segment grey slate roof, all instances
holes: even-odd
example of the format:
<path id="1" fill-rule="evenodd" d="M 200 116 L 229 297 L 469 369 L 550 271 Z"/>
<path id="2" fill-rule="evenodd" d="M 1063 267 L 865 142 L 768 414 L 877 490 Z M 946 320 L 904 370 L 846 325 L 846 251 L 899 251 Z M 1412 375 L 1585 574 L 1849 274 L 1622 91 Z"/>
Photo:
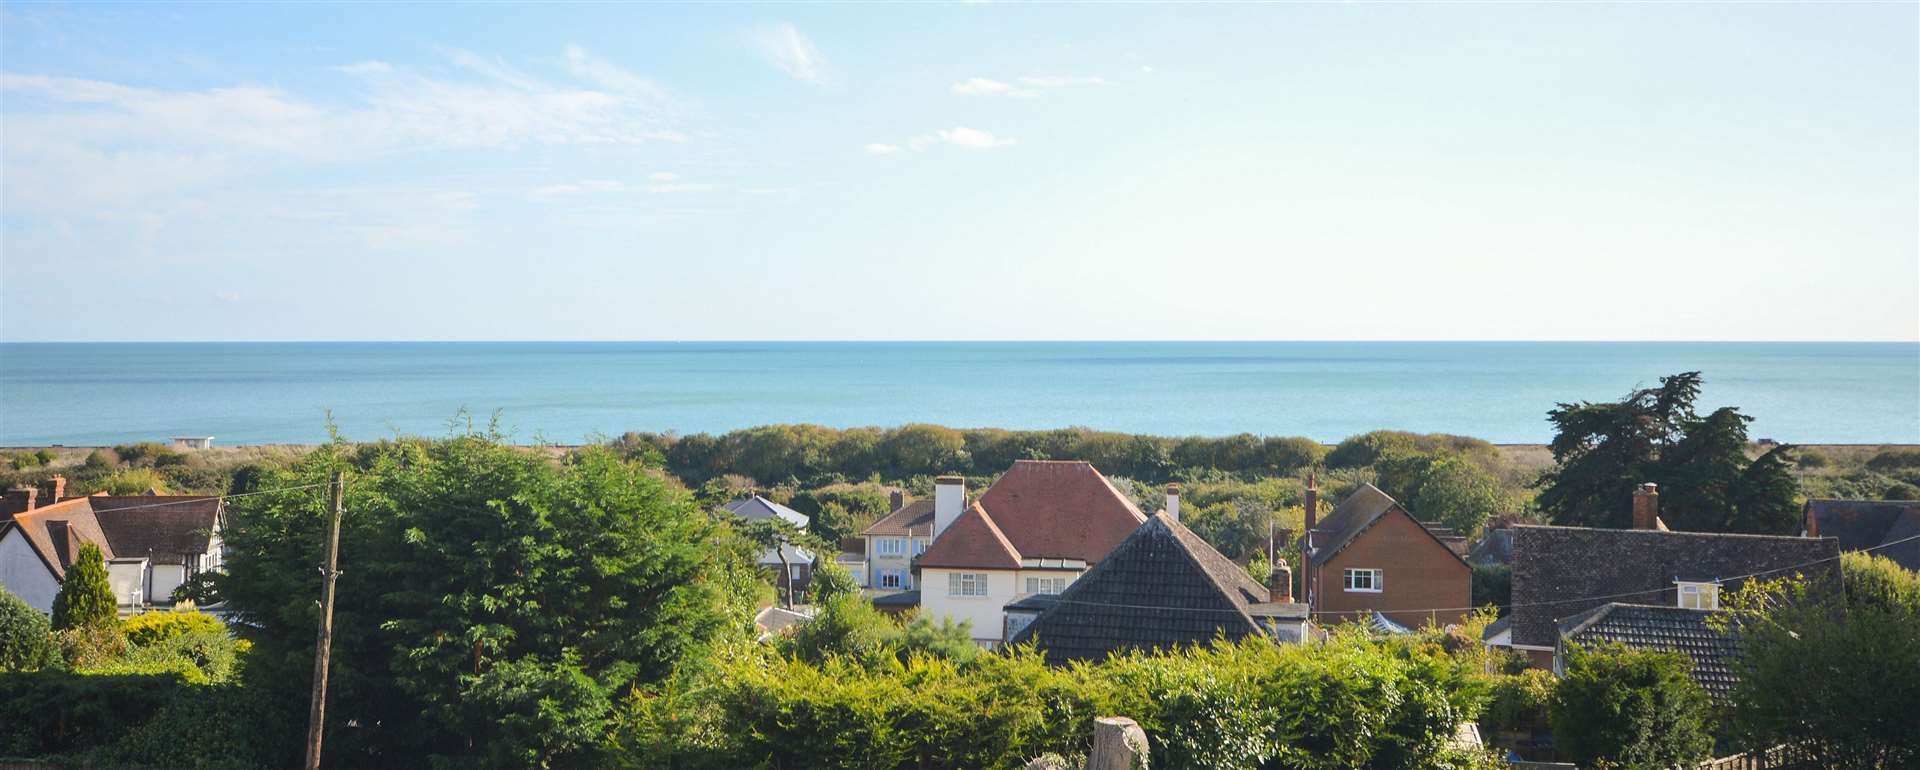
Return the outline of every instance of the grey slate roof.
<path id="1" fill-rule="evenodd" d="M 1806 502 L 1804 510 L 1806 526 L 1820 536 L 1837 538 L 1841 551 L 1858 551 L 1872 549 L 1874 554 L 1892 559 L 1908 569 L 1920 570 L 1920 540 L 1900 541 L 1920 534 L 1920 501 L 1888 501 L 1817 499 Z"/>
<path id="2" fill-rule="evenodd" d="M 1513 552 L 1511 529 L 1502 528 L 1488 531 L 1481 540 L 1473 545 L 1466 557 L 1469 564 L 1477 566 L 1511 564 Z"/>
<path id="3" fill-rule="evenodd" d="M 1728 580 L 1721 590 L 1734 590 L 1745 575 L 1766 573 L 1763 577 L 1787 577 L 1797 572 L 1839 586 L 1838 547 L 1834 539 L 1728 534 L 1525 525 L 1513 527 L 1514 553 L 1512 584 L 1513 645 L 1552 648 L 1558 639 L 1558 622 L 1611 602 L 1676 606 L 1675 577 Z"/>
<path id="4" fill-rule="evenodd" d="M 1363 483 L 1319 522 L 1311 534 L 1314 547 L 1311 559 L 1313 566 L 1324 565 L 1382 517 L 1394 512 L 1412 518 L 1408 511 L 1390 496 L 1370 483 Z M 1436 523 L 1416 521 L 1414 522 L 1457 557 L 1463 557 L 1466 550 L 1464 539 L 1454 534 L 1451 530 Z"/>
<path id="5" fill-rule="evenodd" d="M 156 495 L 116 496 L 97 495 L 87 498 L 95 517 L 115 556 L 126 558 L 152 557 L 156 563 L 179 564 L 187 554 L 199 555 L 208 552 L 211 532 L 215 528 L 222 509 L 222 498 L 215 496 L 160 496 Z"/>
<path id="6" fill-rule="evenodd" d="M 722 508 L 747 521 L 761 520 L 778 517 L 798 528 L 805 529 L 811 520 L 807 516 L 759 495 L 725 503 Z M 789 545 L 781 545 L 788 564 L 810 563 L 813 557 L 808 551 Z M 762 564 L 778 564 L 782 560 L 771 548 L 761 558 Z"/>
<path id="7" fill-rule="evenodd" d="M 883 536 L 898 536 L 931 537 L 934 515 L 934 501 L 930 498 L 906 503 L 875 522 L 863 531 L 862 535 Z"/>
<path id="8" fill-rule="evenodd" d="M 1715 699 L 1724 700 L 1737 680 L 1731 665 L 1738 652 L 1737 640 L 1710 627 L 1707 620 L 1716 612 L 1667 606 L 1609 603 L 1561 622 L 1560 633 L 1566 642 L 1588 645 L 1604 642 L 1616 642 L 1632 648 L 1679 652 L 1690 658 L 1693 664 L 1692 677 Z"/>
<path id="9" fill-rule="evenodd" d="M 1054 604 L 1008 641 L 1033 641 L 1050 663 L 1101 659 L 1114 652 L 1132 649 L 1158 649 L 1211 642 L 1218 636 L 1234 639 L 1265 633 L 1266 625 L 1248 611 L 1270 598 L 1266 588 L 1184 526 L 1162 513 L 1152 516 L 1056 598 Z"/>

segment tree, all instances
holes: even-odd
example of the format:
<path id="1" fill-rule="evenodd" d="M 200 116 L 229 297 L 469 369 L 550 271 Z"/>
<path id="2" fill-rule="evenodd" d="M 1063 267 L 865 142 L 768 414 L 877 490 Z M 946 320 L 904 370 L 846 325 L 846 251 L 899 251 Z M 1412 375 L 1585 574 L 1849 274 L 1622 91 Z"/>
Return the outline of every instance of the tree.
<path id="1" fill-rule="evenodd" d="M 98 546 L 88 543 L 81 546 L 74 562 L 69 568 L 52 605 L 51 625 L 54 630 L 60 631 L 117 625 L 117 600 L 109 582 L 103 556 Z"/>
<path id="2" fill-rule="evenodd" d="M 1790 447 L 1782 445 L 1751 461 L 1747 458 L 1749 418 L 1731 407 L 1721 408 L 1700 419 L 1692 408 L 1702 386 L 1699 372 L 1686 372 L 1661 379 L 1659 387 L 1635 390 L 1619 402 L 1562 403 L 1548 415 L 1557 432 L 1551 446 L 1556 465 L 1539 479 L 1538 506 L 1557 524 L 1617 528 L 1630 527 L 1633 491 L 1642 481 L 1662 484 L 1661 518 L 1675 530 L 1783 534 L 1793 532 L 1798 523 L 1795 501 L 1799 489 L 1790 469 Z"/>
<path id="3" fill-rule="evenodd" d="M 657 471 L 596 446 L 559 458 L 506 445 L 497 434 L 469 432 L 438 440 L 403 438 L 354 449 L 338 443 L 319 448 L 262 484 L 267 492 L 230 502 L 227 599 L 255 647 L 246 668 L 281 698 L 304 700 L 311 668 L 320 562 L 326 530 L 324 483 L 337 468 L 347 471 L 326 747 L 335 766 L 591 766 L 606 701 L 665 679 L 712 644 L 748 633 L 754 578 L 748 548 Z M 295 729 L 269 729 L 271 735 L 299 734 Z"/>
<path id="4" fill-rule="evenodd" d="M 1920 731 L 1914 730 L 1914 714 L 1920 714 L 1920 576 L 1883 557 L 1852 553 L 1842 556 L 1844 594 L 1793 578 L 1756 582 L 1730 597 L 1729 630 L 1738 632 L 1743 642 L 1735 670 L 1739 680 L 1730 697 L 1729 720 L 1735 738 L 1752 750 L 1788 743 L 1809 754 L 1809 766 L 1845 770 L 1920 766 Z"/>
<path id="5" fill-rule="evenodd" d="M 1498 480 L 1477 464 L 1453 452 L 1417 453 L 1394 450 L 1379 458 L 1376 465 L 1379 486 L 1390 495 L 1401 501 L 1420 519 L 1441 522 L 1463 536 L 1472 537 L 1489 516 L 1505 505 Z"/>
<path id="6" fill-rule="evenodd" d="M 1690 675 L 1690 660 L 1677 653 L 1610 646 L 1588 649 L 1572 647 L 1567 673 L 1554 690 L 1550 716 L 1556 743 L 1582 765 L 1604 764 L 1624 770 L 1659 770 L 1689 766 L 1709 756 L 1713 743 L 1710 727 L 1711 701 Z"/>
<path id="7" fill-rule="evenodd" d="M 58 659 L 58 647 L 54 640 L 47 617 L 7 590 L 0 588 L 0 672 L 34 671 L 54 664 Z"/>
<path id="8" fill-rule="evenodd" d="M 790 610 L 798 600 L 792 578 L 792 549 L 797 549 L 830 559 L 838 552 L 831 544 L 779 517 L 770 517 L 743 523 L 737 528 L 741 535 L 764 553 L 775 553 L 781 564 L 781 575 L 774 581 L 783 594 L 786 607 Z"/>
<path id="9" fill-rule="evenodd" d="M 859 587 L 850 572 L 829 555 L 823 555 L 817 560 L 809 586 L 812 594 L 811 601 L 816 604 L 824 602 L 841 595 L 858 595 Z"/>
<path id="10" fill-rule="evenodd" d="M 1250 577 L 1262 585 L 1266 585 L 1272 576 L 1273 567 L 1263 552 L 1257 552 L 1248 563 L 1245 568 Z"/>

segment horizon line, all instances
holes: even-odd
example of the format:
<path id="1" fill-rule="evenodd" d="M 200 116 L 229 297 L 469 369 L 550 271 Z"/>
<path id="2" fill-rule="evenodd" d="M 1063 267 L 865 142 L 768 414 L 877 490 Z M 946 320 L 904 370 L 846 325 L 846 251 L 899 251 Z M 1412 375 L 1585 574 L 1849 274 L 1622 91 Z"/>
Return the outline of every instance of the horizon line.
<path id="1" fill-rule="evenodd" d="M 585 344 L 778 344 L 1016 344 L 1020 343 L 1061 344 L 1107 343 L 1120 344 L 1160 343 L 1360 343 L 1559 343 L 1610 344 L 1920 344 L 1920 338 L 1904 339 L 1762 339 L 1506 338 L 1366 338 L 1344 339 L 1221 338 L 794 338 L 638 338 L 634 339 L 500 338 L 345 338 L 341 339 L 186 339 L 146 340 L 0 340 L 0 345 L 111 344 L 374 344 L 448 343 L 457 344 L 548 343 Z"/>

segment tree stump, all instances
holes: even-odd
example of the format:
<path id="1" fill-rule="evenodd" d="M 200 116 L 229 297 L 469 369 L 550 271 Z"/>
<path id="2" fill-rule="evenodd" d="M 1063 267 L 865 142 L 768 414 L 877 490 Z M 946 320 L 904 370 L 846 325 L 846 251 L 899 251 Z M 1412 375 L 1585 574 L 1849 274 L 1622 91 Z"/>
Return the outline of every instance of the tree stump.
<path id="1" fill-rule="evenodd" d="M 1146 770 L 1148 766 L 1149 745 L 1145 733 L 1134 720 L 1124 717 L 1101 717 L 1095 719 L 1093 740 L 1086 770 Z"/>

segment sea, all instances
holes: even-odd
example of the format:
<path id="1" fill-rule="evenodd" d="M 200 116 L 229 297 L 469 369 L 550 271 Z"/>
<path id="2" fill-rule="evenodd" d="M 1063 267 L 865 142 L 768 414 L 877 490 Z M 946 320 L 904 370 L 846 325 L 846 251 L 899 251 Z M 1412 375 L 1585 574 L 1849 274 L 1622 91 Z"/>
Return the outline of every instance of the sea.
<path id="1" fill-rule="evenodd" d="M 0 343 L 0 446 L 100 445 L 183 436 L 214 436 L 216 445 L 322 442 L 330 419 L 348 439 L 371 440 L 402 434 L 435 436 L 491 421 L 517 442 L 573 444 L 633 431 L 717 432 L 771 423 L 812 423 L 838 427 L 933 423 L 959 427 L 1042 429 L 1070 426 L 1164 435 L 1297 434 L 1328 442 L 1373 429 L 1456 433 L 1507 443 L 1544 443 L 1552 437 L 1546 413 L 1562 402 L 1615 399 L 1673 373 L 1700 370 L 1705 378 L 1700 410 L 1733 404 L 1752 417 L 1751 436 L 1795 443 L 1920 443 L 1920 343 L 1575 342 L 553 342 Z"/>

